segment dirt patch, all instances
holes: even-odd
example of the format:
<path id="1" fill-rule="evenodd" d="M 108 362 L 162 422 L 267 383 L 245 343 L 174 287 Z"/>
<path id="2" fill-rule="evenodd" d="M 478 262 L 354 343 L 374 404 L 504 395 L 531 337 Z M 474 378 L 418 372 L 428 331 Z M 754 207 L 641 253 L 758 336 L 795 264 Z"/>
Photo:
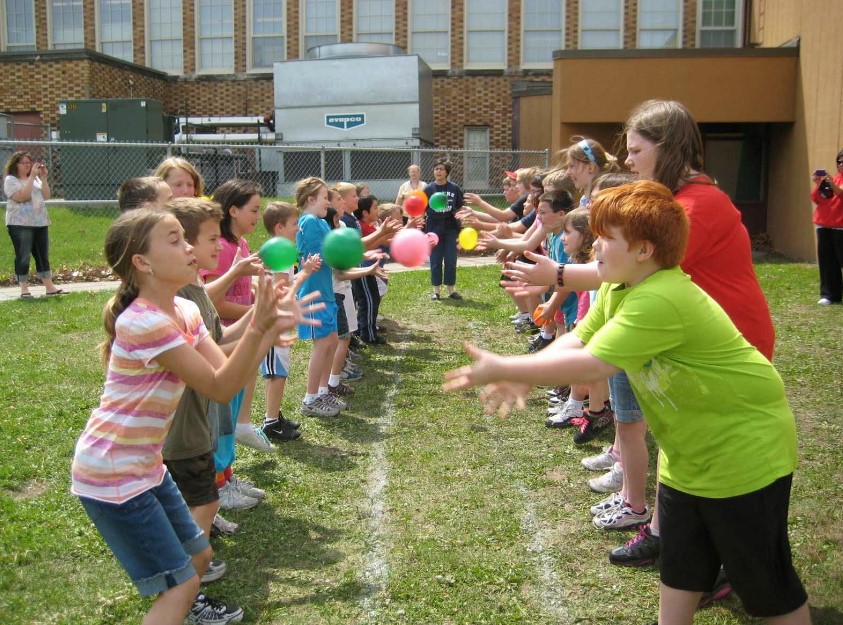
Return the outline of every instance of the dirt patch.
<path id="1" fill-rule="evenodd" d="M 34 480 L 24 484 L 20 490 L 15 491 L 5 490 L 4 492 L 8 494 L 14 501 L 27 501 L 35 499 L 43 494 L 48 490 L 49 486 L 46 482 Z"/>

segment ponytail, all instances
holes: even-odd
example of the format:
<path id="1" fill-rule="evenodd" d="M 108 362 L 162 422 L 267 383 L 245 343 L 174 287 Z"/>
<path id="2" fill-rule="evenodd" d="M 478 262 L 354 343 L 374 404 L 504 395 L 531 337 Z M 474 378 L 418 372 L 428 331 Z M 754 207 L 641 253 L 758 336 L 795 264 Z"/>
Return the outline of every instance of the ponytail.
<path id="1" fill-rule="evenodd" d="M 99 346 L 103 367 L 107 368 L 110 360 L 113 343 L 116 337 L 116 321 L 119 316 L 138 297 L 138 288 L 134 283 L 128 284 L 122 280 L 116 292 L 109 300 L 104 308 L 103 323 L 106 334 L 106 338 Z"/>

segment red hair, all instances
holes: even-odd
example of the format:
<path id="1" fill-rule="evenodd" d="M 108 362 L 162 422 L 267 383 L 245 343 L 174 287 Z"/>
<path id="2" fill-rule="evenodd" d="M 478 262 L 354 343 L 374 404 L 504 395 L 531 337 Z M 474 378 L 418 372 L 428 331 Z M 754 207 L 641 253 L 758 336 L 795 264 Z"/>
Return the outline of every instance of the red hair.
<path id="1" fill-rule="evenodd" d="M 685 210 L 674 198 L 671 192 L 666 186 L 652 180 L 642 180 L 601 191 L 593 201 L 590 211 L 590 223 L 593 233 L 598 236 L 605 235 L 612 226 L 619 229 L 630 246 L 645 241 L 652 242 L 654 249 L 653 258 L 660 267 L 665 268 L 676 266 L 683 260 L 688 239 L 689 223 Z"/>

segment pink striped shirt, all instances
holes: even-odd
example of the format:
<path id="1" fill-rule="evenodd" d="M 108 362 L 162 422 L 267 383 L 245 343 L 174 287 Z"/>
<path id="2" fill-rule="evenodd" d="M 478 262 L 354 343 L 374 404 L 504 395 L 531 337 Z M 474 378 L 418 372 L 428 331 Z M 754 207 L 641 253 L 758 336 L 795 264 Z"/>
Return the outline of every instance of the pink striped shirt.
<path id="1" fill-rule="evenodd" d="M 197 345 L 209 336 L 196 305 L 188 300 L 175 298 L 176 308 L 184 320 L 185 332 L 167 315 L 148 301 L 138 298 L 117 317 L 115 337 L 100 406 L 94 410 L 77 442 L 72 468 L 71 492 L 76 495 L 107 502 L 120 504 L 160 484 L 165 474 L 161 451 L 185 385 L 182 381 L 155 361 L 156 356 L 184 344 Z"/>

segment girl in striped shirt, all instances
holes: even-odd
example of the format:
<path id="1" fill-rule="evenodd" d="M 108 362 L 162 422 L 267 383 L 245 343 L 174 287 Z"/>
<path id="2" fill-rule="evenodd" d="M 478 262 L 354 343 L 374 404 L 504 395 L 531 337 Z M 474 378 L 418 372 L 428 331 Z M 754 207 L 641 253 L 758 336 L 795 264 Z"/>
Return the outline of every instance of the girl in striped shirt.
<path id="1" fill-rule="evenodd" d="M 197 265 L 192 246 L 185 241 L 183 230 L 176 218 L 167 212 L 142 209 L 122 214 L 111 226 L 106 236 L 105 255 L 122 282 L 105 308 L 104 323 L 107 337 L 101 347 L 107 370 L 104 392 L 77 443 L 72 466 L 72 490 L 142 595 L 157 595 L 143 622 L 147 624 L 181 624 L 191 611 L 201 578 L 211 558 L 211 548 L 202 530 L 198 527 L 164 466 L 161 451 L 173 415 L 186 384 L 212 400 L 225 403 L 242 388 L 278 335 L 302 322 L 302 312 L 292 296 L 279 297 L 268 280 L 260 278 L 252 321 L 228 360 L 207 332 L 195 303 L 176 297 L 177 290 L 196 280 Z"/>

